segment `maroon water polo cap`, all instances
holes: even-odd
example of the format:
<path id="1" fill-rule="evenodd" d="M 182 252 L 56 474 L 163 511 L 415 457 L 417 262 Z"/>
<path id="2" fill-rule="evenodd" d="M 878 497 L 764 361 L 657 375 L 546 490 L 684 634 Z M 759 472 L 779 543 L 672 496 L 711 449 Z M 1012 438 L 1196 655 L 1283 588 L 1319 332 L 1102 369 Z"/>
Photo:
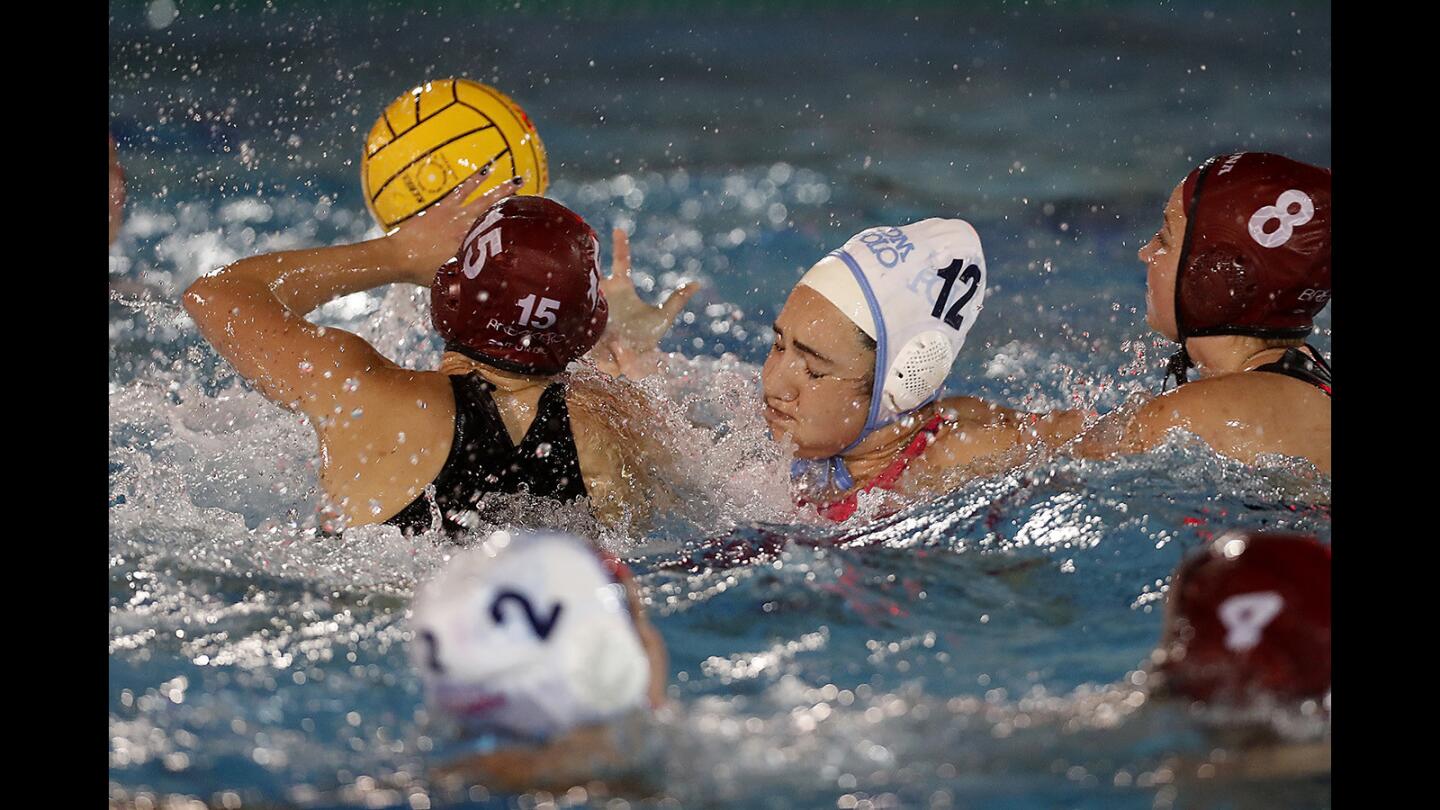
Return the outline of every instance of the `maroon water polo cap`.
<path id="1" fill-rule="evenodd" d="M 471 226 L 456 257 L 440 267 L 431 286 L 432 324 L 445 341 L 445 348 L 500 369 L 517 373 L 549 375 L 562 372 L 568 363 L 589 351 L 598 340 L 608 321 L 608 305 L 600 285 L 597 234 L 578 214 L 551 200 L 537 196 L 511 196 L 494 204 Z"/>
<path id="2" fill-rule="evenodd" d="M 1260 693 L 1283 699 L 1321 698 L 1331 689 L 1331 548 L 1308 535 L 1285 533 L 1229 533 L 1218 537 L 1181 564 L 1171 584 L 1162 648 L 1167 656 L 1161 671 L 1170 690 L 1196 700 L 1240 703 Z"/>
<path id="3" fill-rule="evenodd" d="M 1213 157 L 1195 169 L 1185 178 L 1181 195 L 1187 224 L 1177 272 L 1175 308 L 1179 338 L 1234 334 L 1270 338 L 1303 338 L 1311 333 L 1314 318 L 1331 297 L 1331 171 L 1269 153 L 1243 152 Z"/>

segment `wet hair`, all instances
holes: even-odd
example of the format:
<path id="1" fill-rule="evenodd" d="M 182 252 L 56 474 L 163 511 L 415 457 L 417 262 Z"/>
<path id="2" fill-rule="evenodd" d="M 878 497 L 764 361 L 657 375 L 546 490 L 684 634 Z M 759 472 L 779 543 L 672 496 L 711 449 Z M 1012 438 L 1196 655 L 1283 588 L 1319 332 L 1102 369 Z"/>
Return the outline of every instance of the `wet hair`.
<path id="1" fill-rule="evenodd" d="M 860 339 L 861 345 L 873 354 L 878 351 L 878 346 L 877 342 L 856 325 L 855 330 Z M 873 394 L 874 378 L 873 369 L 871 373 L 868 377 L 864 387 L 866 396 Z"/>

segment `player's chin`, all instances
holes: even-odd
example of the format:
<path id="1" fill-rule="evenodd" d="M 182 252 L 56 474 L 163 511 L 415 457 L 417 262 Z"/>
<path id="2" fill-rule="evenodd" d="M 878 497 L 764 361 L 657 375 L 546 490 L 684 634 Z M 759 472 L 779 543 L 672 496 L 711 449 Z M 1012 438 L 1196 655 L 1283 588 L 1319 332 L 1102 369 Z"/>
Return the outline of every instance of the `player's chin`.
<path id="1" fill-rule="evenodd" d="M 837 444 L 832 441 L 815 441 L 814 436 L 807 433 L 802 430 L 794 430 L 787 437 L 796 444 L 795 458 L 815 460 L 828 458 L 837 454 L 845 445 Z"/>

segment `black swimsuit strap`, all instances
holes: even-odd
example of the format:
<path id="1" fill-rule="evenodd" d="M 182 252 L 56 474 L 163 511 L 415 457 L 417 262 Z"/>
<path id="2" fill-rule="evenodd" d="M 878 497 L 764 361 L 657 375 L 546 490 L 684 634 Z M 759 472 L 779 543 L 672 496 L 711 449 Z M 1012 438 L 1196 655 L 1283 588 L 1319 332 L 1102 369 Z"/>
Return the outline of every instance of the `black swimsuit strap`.
<path id="1" fill-rule="evenodd" d="M 566 388 L 563 383 L 556 382 L 547 387 L 542 393 L 537 403 L 537 415 L 526 437 L 528 440 L 530 432 L 536 431 L 536 425 L 548 424 L 560 419 L 564 419 L 568 426 L 568 406 L 566 398 Z"/>
<path id="2" fill-rule="evenodd" d="M 1305 344 L 1304 348 L 1309 350 L 1308 354 L 1297 347 L 1288 348 L 1279 360 L 1257 367 L 1253 371 L 1281 374 L 1315 386 L 1330 396 L 1332 385 L 1332 377 L 1330 365 L 1325 362 L 1321 353 L 1309 344 Z"/>

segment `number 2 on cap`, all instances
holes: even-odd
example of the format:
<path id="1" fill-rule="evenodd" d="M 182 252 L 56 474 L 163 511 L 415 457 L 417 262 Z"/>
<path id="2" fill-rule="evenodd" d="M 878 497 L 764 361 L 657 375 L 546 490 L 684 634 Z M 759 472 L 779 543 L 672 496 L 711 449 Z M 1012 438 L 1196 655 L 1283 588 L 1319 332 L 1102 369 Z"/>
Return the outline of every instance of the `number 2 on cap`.
<path id="1" fill-rule="evenodd" d="M 517 301 L 517 306 L 521 308 L 522 312 L 519 325 L 541 329 L 547 329 L 554 325 L 556 321 L 555 311 L 561 303 L 555 299 L 541 298 L 538 308 L 535 307 L 536 294 L 532 294 Z M 533 317 L 538 320 L 532 321 L 532 309 Z"/>
<path id="2" fill-rule="evenodd" d="M 563 604 L 557 602 L 547 616 L 540 614 L 525 595 L 507 589 L 500 592 L 491 603 L 490 614 L 496 624 L 504 624 L 505 615 L 501 608 L 505 602 L 512 601 L 518 604 L 535 635 L 543 641 L 547 639 L 555 627 L 562 612 Z"/>

